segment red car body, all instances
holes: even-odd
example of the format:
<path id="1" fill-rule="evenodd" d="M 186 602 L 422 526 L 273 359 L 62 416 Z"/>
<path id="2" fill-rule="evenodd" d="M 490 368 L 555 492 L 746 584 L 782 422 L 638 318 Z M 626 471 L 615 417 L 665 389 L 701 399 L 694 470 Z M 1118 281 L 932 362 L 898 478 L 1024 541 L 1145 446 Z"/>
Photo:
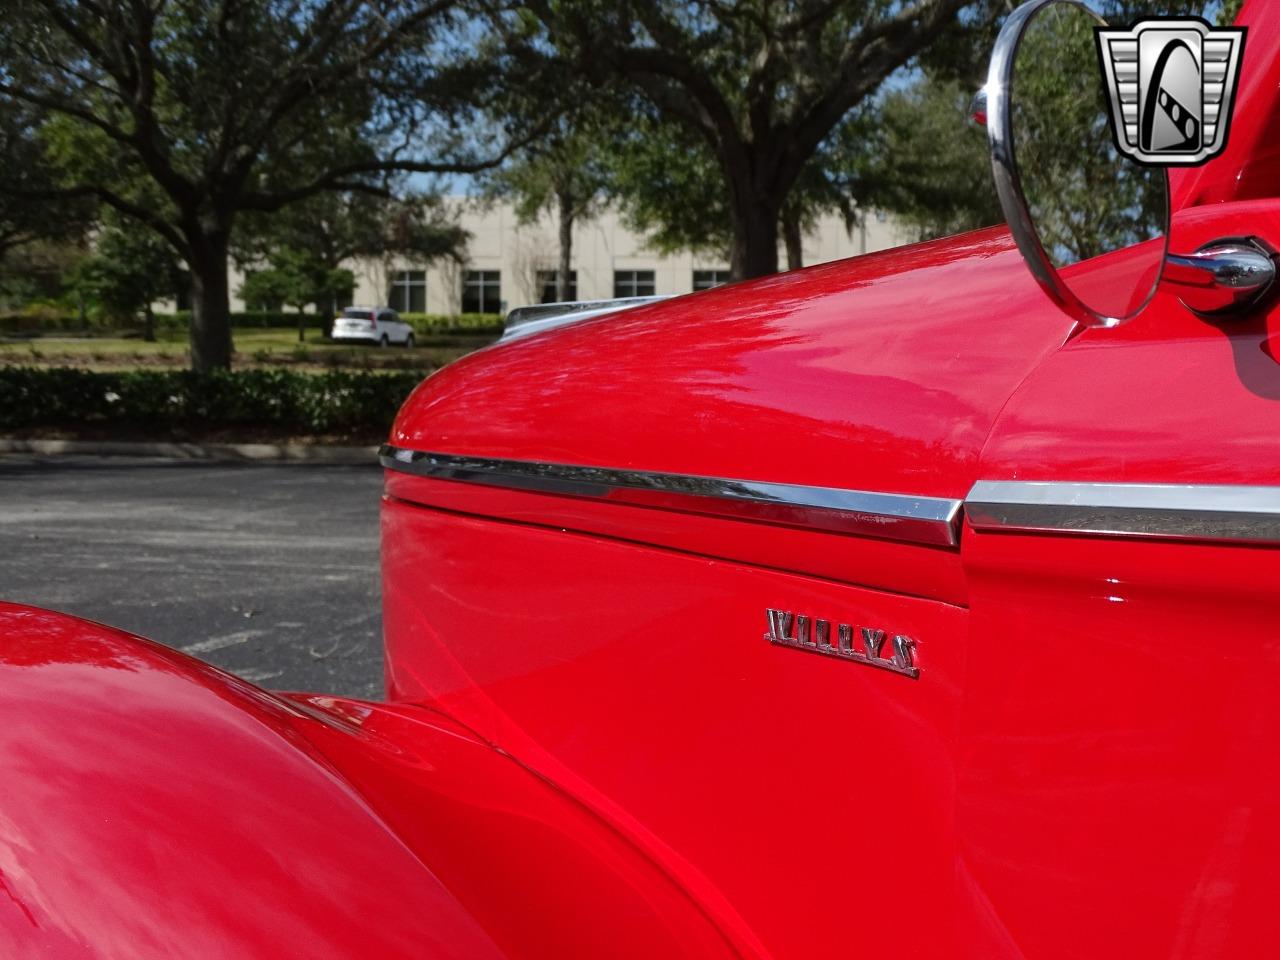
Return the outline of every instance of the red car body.
<path id="1" fill-rule="evenodd" d="M 1081 328 L 1049 304 L 1001 228 L 737 285 L 567 326 L 472 354 L 425 381 L 401 411 L 388 450 L 383 541 L 388 704 L 266 693 L 174 652 L 93 624 L 30 608 L 0 607 L 0 943 L 6 956 L 610 957 L 1249 958 L 1270 955 L 1280 941 L 1280 774 L 1273 759 L 1280 728 L 1280 312 L 1270 300 L 1243 317 L 1207 322 L 1162 290 L 1139 318 L 1117 329 Z M 1280 248 L 1280 20 L 1254 0 L 1230 145 L 1219 159 L 1174 176 L 1173 249 L 1247 233 Z"/>

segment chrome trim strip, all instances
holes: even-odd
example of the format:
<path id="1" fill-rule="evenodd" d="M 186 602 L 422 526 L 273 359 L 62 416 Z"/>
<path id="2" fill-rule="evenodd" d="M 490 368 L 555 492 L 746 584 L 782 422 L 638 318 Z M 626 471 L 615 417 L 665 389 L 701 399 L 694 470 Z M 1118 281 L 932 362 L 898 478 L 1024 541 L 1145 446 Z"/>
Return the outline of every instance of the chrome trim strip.
<path id="1" fill-rule="evenodd" d="M 410 450 L 384 444 L 378 455 L 385 468 L 426 477 L 670 509 L 945 547 L 957 547 L 959 540 L 961 500 L 799 485 L 525 461 L 469 457 Z"/>
<path id="2" fill-rule="evenodd" d="M 669 295 L 622 298 L 608 300 L 580 301 L 522 306 L 511 310 L 504 321 L 504 332 L 499 342 L 505 342 L 535 333 L 592 318 L 666 300 Z"/>
<path id="3" fill-rule="evenodd" d="M 1280 543 L 1280 486 L 1002 481 L 980 481 L 975 483 L 964 503 L 965 514 L 974 529 L 1045 532 L 1266 543 Z"/>

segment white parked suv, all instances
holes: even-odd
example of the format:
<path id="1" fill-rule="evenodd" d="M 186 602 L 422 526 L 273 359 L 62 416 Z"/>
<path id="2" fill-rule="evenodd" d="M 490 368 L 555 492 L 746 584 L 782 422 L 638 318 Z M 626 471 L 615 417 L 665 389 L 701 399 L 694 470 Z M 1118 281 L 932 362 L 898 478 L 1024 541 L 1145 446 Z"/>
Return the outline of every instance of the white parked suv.
<path id="1" fill-rule="evenodd" d="M 414 345 L 414 336 L 412 327 L 401 319 L 395 311 L 385 307 L 352 306 L 344 309 L 334 322 L 332 336 L 333 341 L 344 341 L 372 343 L 384 347 L 396 342 L 408 348 Z"/>

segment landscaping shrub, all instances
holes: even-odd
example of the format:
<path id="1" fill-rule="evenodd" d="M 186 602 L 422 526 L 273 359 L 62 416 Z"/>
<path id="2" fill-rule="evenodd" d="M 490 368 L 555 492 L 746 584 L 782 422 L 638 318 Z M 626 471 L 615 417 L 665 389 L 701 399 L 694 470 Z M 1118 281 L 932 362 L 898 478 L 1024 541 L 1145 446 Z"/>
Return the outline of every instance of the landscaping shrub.
<path id="1" fill-rule="evenodd" d="M 267 328 L 297 328 L 299 316 L 296 312 L 274 311 L 243 311 L 230 313 L 232 327 Z M 189 327 L 191 315 L 190 311 L 180 311 L 173 313 L 155 313 L 157 328 L 186 331 Z M 304 314 L 307 328 L 319 329 L 322 325 L 322 317 L 317 314 Z"/>
<path id="2" fill-rule="evenodd" d="M 67 312 L 55 305 L 40 303 L 33 303 L 19 312 L 9 313 L 0 316 L 0 335 L 23 335 L 45 333 L 79 332 L 87 326 L 93 326 L 93 317 L 87 317 L 83 323 L 77 312 Z"/>
<path id="3" fill-rule="evenodd" d="M 161 436 L 182 433 L 202 433 L 232 427 L 266 428 L 278 434 L 329 434 L 356 435 L 374 440 L 386 436 L 397 410 L 422 377 L 418 372 L 375 373 L 332 371 L 312 375 L 281 369 L 225 371 L 202 375 L 187 371 L 149 371 L 98 372 L 66 367 L 43 368 L 0 366 L 0 431 L 37 427 L 80 428 L 119 427 L 124 432 Z"/>
<path id="4" fill-rule="evenodd" d="M 0 335 L 35 335 L 45 333 L 68 333 L 98 335 L 128 331 L 142 331 L 142 318 L 123 326 L 108 318 L 92 315 L 83 322 L 76 312 L 67 312 L 65 308 L 50 304 L 36 303 L 19 312 L 0 316 Z M 411 324 L 417 335 L 478 334 L 500 334 L 503 328 L 503 318 L 496 314 L 402 314 L 402 319 Z M 267 329 L 281 328 L 296 329 L 298 325 L 298 313 L 279 311 L 248 311 L 231 313 L 232 327 Z M 189 328 L 190 311 L 180 311 L 173 313 L 155 313 L 157 330 L 183 332 Z M 315 313 L 306 315 L 306 328 L 318 330 L 324 326 L 324 316 Z"/>
<path id="5" fill-rule="evenodd" d="M 497 314 L 469 313 L 455 315 L 407 313 L 401 315 L 401 319 L 411 324 L 417 335 L 462 333 L 499 334 L 503 329 L 503 317 Z"/>

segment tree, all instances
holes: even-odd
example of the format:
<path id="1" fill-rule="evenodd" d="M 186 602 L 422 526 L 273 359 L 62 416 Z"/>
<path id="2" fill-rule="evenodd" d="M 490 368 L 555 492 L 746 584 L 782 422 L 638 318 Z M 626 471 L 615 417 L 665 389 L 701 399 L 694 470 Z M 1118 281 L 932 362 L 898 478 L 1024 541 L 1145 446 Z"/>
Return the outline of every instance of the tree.
<path id="1" fill-rule="evenodd" d="M 681 125 L 669 121 L 649 105 L 636 102 L 628 112 L 632 122 L 613 139 L 600 142 L 601 160 L 607 165 L 611 191 L 627 224 L 635 231 L 646 236 L 648 244 L 661 253 L 692 251 L 727 258 L 732 241 L 727 199 L 721 172 L 707 144 Z"/>
<path id="2" fill-rule="evenodd" d="M 92 251 L 74 270 L 72 282 L 84 300 L 95 302 L 110 316 L 121 319 L 134 319 L 140 310 L 144 317 L 144 340 L 155 341 L 155 322 L 152 303 L 169 295 L 177 286 L 180 266 L 171 247 L 158 235 L 109 214 L 95 236 Z"/>
<path id="3" fill-rule="evenodd" d="M 1002 222 L 1004 217 L 993 187 L 987 131 L 965 119 L 977 85 L 954 80 L 925 78 L 911 86 L 887 94 L 880 105 L 881 122 L 876 129 L 874 144 L 866 151 L 868 202 L 893 213 L 921 239 L 950 235 Z"/>
<path id="4" fill-rule="evenodd" d="M 527 0 L 560 52 L 598 82 L 622 82 L 645 96 L 665 118 L 677 121 L 707 146 L 720 172 L 731 233 L 730 269 L 737 280 L 777 271 L 779 219 L 790 195 L 811 159 L 850 110 L 870 98 L 886 77 L 922 51 L 955 21 L 966 0 L 913 0 L 901 4 L 871 0 L 795 0 L 722 3 L 717 0 L 640 0 L 623 6 L 592 0 Z"/>
<path id="5" fill-rule="evenodd" d="M 360 192 L 323 192 L 271 214 L 252 213 L 243 217 L 233 238 L 232 253 L 238 265 L 250 273 L 240 296 L 265 302 L 300 303 L 295 299 L 309 282 L 313 297 L 301 303 L 313 303 L 323 319 L 328 336 L 337 299 L 351 289 L 354 279 L 344 265 L 355 259 L 397 256 L 423 263 L 443 258 L 463 258 L 469 235 L 436 195 L 411 194 L 402 198 L 378 196 Z M 281 293 L 282 285 L 289 287 L 290 295 Z M 311 278 L 305 283 L 297 279 L 300 275 Z"/>
<path id="6" fill-rule="evenodd" d="M 326 308 L 344 294 L 349 293 L 354 284 L 354 276 L 349 269 L 328 266 L 311 251 L 288 247 L 280 247 L 271 251 L 266 267 L 249 273 L 238 292 L 247 303 L 284 304 L 295 308 L 298 315 L 298 341 L 305 342 L 306 308 L 312 304 L 325 304 Z"/>
<path id="7" fill-rule="evenodd" d="M 518 220 L 524 224 L 535 223 L 544 212 L 552 212 L 557 225 L 556 299 L 563 302 L 568 300 L 572 258 L 573 232 L 575 224 L 594 215 L 608 199 L 610 176 L 603 159 L 603 145 L 614 136 L 606 120 L 595 112 L 579 109 L 560 118 L 545 138 L 533 144 L 511 163 L 495 172 L 487 184 L 490 195 L 512 197 Z"/>
<path id="8" fill-rule="evenodd" d="M 36 134 L 64 170 L 57 196 L 91 196 L 156 231 L 178 252 L 190 269 L 194 305 L 191 328 L 192 364 L 198 371 L 230 366 L 231 350 L 227 272 L 229 246 L 237 217 L 245 211 L 273 212 L 324 190 L 376 191 L 384 188 L 379 179 L 392 171 L 465 172 L 481 169 L 496 160 L 485 141 L 463 133 L 464 122 L 501 77 L 501 65 L 457 56 L 460 49 L 475 49 L 474 30 L 452 0 L 248 0 L 207 4 L 190 0 L 10 0 L 0 28 L 0 104 L 20 104 L 38 115 Z M 0 171 L 0 192 L 22 196 L 36 195 L 7 171 Z"/>
<path id="9" fill-rule="evenodd" d="M 600 141 L 613 197 L 631 227 L 647 235 L 651 245 L 662 252 L 692 250 L 727 258 L 734 242 L 727 193 L 723 188 L 723 176 L 713 153 L 700 138 L 640 103 L 626 113 L 633 119 L 626 131 Z M 802 237 L 823 214 L 836 210 L 851 230 L 861 218 L 862 194 L 869 190 L 867 165 L 861 157 L 872 142 L 871 113 L 861 108 L 847 115 L 806 164 L 780 210 L 778 229 L 786 252 L 788 270 L 802 267 Z"/>
<path id="10" fill-rule="evenodd" d="M 96 213 L 95 205 L 86 198 L 57 198 L 57 173 L 47 162 L 40 143 L 34 134 L 36 123 L 31 111 L 15 104 L 0 102 L 0 167 L 12 183 L 21 187 L 21 193 L 0 193 L 0 262 L 17 249 L 40 241 L 65 242 L 82 240 Z"/>
<path id="11" fill-rule="evenodd" d="M 923 238 L 948 235 L 1004 221 L 994 190 L 987 133 L 965 120 L 972 96 L 984 84 L 992 45 L 1009 8 L 1003 0 L 984 0 L 961 30 L 949 31 L 921 56 L 922 70 L 912 83 L 877 98 L 879 122 L 869 127 L 863 181 L 868 187 L 870 201 L 897 214 Z M 1082 76 L 1095 76 L 1095 59 L 1089 45 L 1060 38 L 1035 54 L 1023 51 L 1024 60 L 1037 66 L 1020 79 L 1021 100 L 1036 99 L 1038 122 L 1057 125 L 1054 131 L 1041 133 L 1042 142 L 1071 146 L 1025 162 L 1028 186 L 1034 185 L 1042 174 L 1052 177 L 1056 190 L 1068 190 L 1071 171 L 1091 170 L 1093 182 L 1134 187 L 1132 180 L 1122 175 L 1128 167 L 1111 149 L 1104 104 L 1078 96 Z M 1207 16 L 1229 23 L 1239 10 L 1239 0 L 1219 4 L 1197 0 L 1102 0 L 1094 5 L 1111 23 L 1124 25 L 1151 15 Z M 1080 211 L 1097 239 L 1117 243 L 1116 224 L 1107 222 L 1104 209 L 1116 203 L 1115 191 L 1077 188 L 1069 206 Z M 1040 30 L 1033 30 L 1028 41 L 1035 43 Z M 1083 235 L 1076 241 L 1083 251 Z"/>

